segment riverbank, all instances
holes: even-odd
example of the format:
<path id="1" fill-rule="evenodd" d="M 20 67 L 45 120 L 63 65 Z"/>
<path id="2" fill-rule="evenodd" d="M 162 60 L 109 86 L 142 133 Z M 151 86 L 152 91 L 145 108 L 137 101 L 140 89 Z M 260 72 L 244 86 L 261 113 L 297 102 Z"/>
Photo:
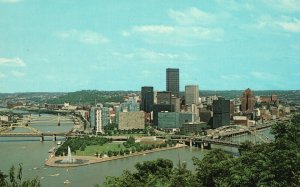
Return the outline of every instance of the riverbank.
<path id="1" fill-rule="evenodd" d="M 137 152 L 122 156 L 121 155 L 109 157 L 100 158 L 93 156 L 73 156 L 74 158 L 79 160 L 83 160 L 87 161 L 87 162 L 80 164 L 67 164 L 55 163 L 63 159 L 65 157 L 52 157 L 47 160 L 46 159 L 45 165 L 52 167 L 73 167 L 82 166 L 86 165 L 93 164 L 110 161 L 120 159 L 137 156 L 148 154 L 156 152 L 164 151 L 181 148 L 185 147 L 188 145 L 180 144 L 176 144 L 176 146 L 163 148 L 156 148 L 156 149 L 139 152 Z"/>

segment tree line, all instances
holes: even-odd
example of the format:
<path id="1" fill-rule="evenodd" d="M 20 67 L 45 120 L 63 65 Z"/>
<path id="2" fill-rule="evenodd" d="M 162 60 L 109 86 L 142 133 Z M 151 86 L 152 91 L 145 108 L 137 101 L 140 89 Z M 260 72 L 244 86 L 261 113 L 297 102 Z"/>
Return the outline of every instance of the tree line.
<path id="1" fill-rule="evenodd" d="M 68 150 L 68 145 L 72 151 L 72 152 L 76 153 L 76 150 L 84 151 L 87 146 L 94 145 L 103 145 L 107 143 L 112 141 L 112 140 L 107 138 L 101 137 L 93 137 L 85 136 L 83 137 L 69 138 L 59 147 L 55 153 L 56 156 L 67 154 Z"/>
<path id="2" fill-rule="evenodd" d="M 41 186 L 40 182 L 38 178 L 24 180 L 22 179 L 23 175 L 23 171 L 22 164 L 19 164 L 19 166 L 16 172 L 16 169 L 13 165 L 10 169 L 8 174 L 3 173 L 0 169 L 0 187 L 39 187 Z"/>

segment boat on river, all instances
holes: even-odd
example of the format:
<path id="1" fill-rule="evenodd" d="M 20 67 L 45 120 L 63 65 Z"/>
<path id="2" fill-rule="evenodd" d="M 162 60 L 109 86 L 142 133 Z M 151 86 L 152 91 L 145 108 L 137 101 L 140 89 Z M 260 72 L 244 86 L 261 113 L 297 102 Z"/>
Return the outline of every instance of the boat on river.
<path id="1" fill-rule="evenodd" d="M 69 184 L 72 183 L 68 180 L 65 180 L 64 183 L 65 184 Z"/>

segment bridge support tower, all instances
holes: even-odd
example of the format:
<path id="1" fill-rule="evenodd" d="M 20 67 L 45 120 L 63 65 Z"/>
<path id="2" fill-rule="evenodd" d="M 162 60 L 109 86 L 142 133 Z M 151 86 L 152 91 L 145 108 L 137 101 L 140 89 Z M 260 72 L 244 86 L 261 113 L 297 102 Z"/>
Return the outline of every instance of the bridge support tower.
<path id="1" fill-rule="evenodd" d="M 58 112 L 58 126 L 60 126 L 60 114 Z"/>
<path id="2" fill-rule="evenodd" d="M 204 149 L 204 143 L 202 141 L 200 144 L 200 148 L 203 149 Z"/>
<path id="3" fill-rule="evenodd" d="M 40 142 L 44 142 L 44 136 L 40 136 Z"/>
<path id="4" fill-rule="evenodd" d="M 55 133 L 52 138 L 53 141 L 56 141 L 57 140 L 56 135 Z"/>
<path id="5" fill-rule="evenodd" d="M 203 148 L 206 149 L 211 149 L 211 144 L 206 142 L 203 143 Z"/>

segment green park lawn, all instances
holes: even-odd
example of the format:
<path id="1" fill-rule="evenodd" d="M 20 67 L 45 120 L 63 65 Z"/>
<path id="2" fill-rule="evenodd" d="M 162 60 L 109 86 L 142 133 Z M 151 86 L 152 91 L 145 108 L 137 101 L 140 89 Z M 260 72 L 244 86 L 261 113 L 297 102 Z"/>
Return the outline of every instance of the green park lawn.
<path id="1" fill-rule="evenodd" d="M 102 145 L 104 146 L 96 145 L 87 146 L 84 151 L 77 150 L 76 153 L 77 156 L 94 156 L 96 152 L 100 153 L 104 152 L 108 152 L 109 150 L 114 151 L 123 149 L 124 151 L 125 149 L 125 148 L 122 143 L 112 142 L 114 143 L 109 143 Z"/>

